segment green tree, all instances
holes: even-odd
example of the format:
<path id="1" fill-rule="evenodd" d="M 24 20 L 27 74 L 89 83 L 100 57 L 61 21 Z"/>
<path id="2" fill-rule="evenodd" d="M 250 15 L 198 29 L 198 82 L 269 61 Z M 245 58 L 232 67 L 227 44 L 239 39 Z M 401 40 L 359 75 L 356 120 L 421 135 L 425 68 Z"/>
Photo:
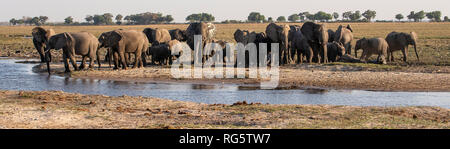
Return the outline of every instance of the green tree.
<path id="1" fill-rule="evenodd" d="M 165 18 L 165 22 L 168 23 L 172 22 L 174 19 L 172 16 L 173 15 L 167 15 Z"/>
<path id="2" fill-rule="evenodd" d="M 95 25 L 106 25 L 106 20 L 103 15 L 95 15 L 94 14 L 93 19 Z"/>
<path id="3" fill-rule="evenodd" d="M 49 18 L 46 16 L 39 16 L 39 20 L 42 25 L 45 24 L 47 23 L 45 22 L 47 22 Z"/>
<path id="4" fill-rule="evenodd" d="M 369 10 L 365 11 L 362 15 L 363 16 L 370 22 L 376 17 L 376 11 Z"/>
<path id="5" fill-rule="evenodd" d="M 439 11 L 435 11 L 427 13 L 426 12 L 426 17 L 432 21 L 436 22 L 440 22 L 441 21 L 441 17 L 442 13 Z"/>
<path id="6" fill-rule="evenodd" d="M 344 12 L 342 15 L 343 19 L 348 20 L 350 19 L 350 16 L 354 13 L 351 11 L 346 11 L 348 12 Z"/>
<path id="7" fill-rule="evenodd" d="M 265 21 L 265 16 L 260 14 L 259 12 L 251 12 L 248 17 L 247 19 L 250 23 L 251 22 L 261 23 Z"/>
<path id="8" fill-rule="evenodd" d="M 334 19 L 337 20 L 338 20 L 339 16 L 339 13 L 335 12 L 332 14 Z"/>
<path id="9" fill-rule="evenodd" d="M 94 19 L 94 17 L 90 15 L 87 15 L 85 18 L 85 19 L 88 23 L 92 23 L 92 22 Z"/>
<path id="10" fill-rule="evenodd" d="M 405 17 L 401 14 L 398 14 L 394 17 L 399 21 L 400 21 Z"/>
<path id="11" fill-rule="evenodd" d="M 350 18 L 351 21 L 356 21 L 360 20 L 360 19 L 362 16 L 360 12 L 361 11 L 355 11 L 355 13 L 352 13 L 349 18 Z"/>
<path id="12" fill-rule="evenodd" d="M 414 13 L 414 17 L 416 22 L 420 22 L 424 19 L 426 14 L 425 13 L 423 10 L 419 12 L 415 14 Z"/>
<path id="13" fill-rule="evenodd" d="M 288 19 L 290 22 L 298 22 L 296 21 L 300 20 L 300 16 L 297 14 L 293 14 L 289 16 Z"/>
<path id="14" fill-rule="evenodd" d="M 300 21 L 304 22 L 305 20 L 306 18 L 307 20 L 306 16 L 310 14 L 309 12 L 302 12 L 298 14 L 300 18 Z"/>
<path id="15" fill-rule="evenodd" d="M 9 21 L 10 23 L 10 24 L 14 26 L 17 25 L 18 22 L 19 21 L 14 18 L 13 18 Z"/>
<path id="16" fill-rule="evenodd" d="M 72 24 L 73 22 L 73 18 L 70 16 L 64 19 L 65 24 Z"/>
<path id="17" fill-rule="evenodd" d="M 31 23 L 37 26 L 40 26 L 41 24 L 39 17 L 34 17 L 31 19 Z"/>
<path id="18" fill-rule="evenodd" d="M 448 16 L 445 16 L 444 18 L 444 22 L 449 22 L 450 21 Z"/>
<path id="19" fill-rule="evenodd" d="M 122 23 L 123 16 L 121 14 L 118 14 L 118 16 L 117 14 L 115 18 L 116 22 L 117 25 L 121 25 Z"/>
<path id="20" fill-rule="evenodd" d="M 108 25 L 114 24 L 113 21 L 113 15 L 110 13 L 107 13 L 103 14 L 103 16 L 106 22 L 104 22 Z"/>
<path id="21" fill-rule="evenodd" d="M 332 15 L 324 12 L 322 11 L 317 12 L 315 15 L 314 13 L 314 18 L 315 20 L 319 20 L 323 22 L 323 21 L 327 21 L 332 19 Z"/>
<path id="22" fill-rule="evenodd" d="M 285 16 L 280 16 L 277 18 L 277 22 L 286 22 L 286 20 Z"/>
<path id="23" fill-rule="evenodd" d="M 192 14 L 186 17 L 186 21 L 193 22 L 208 22 L 215 21 L 215 17 L 211 14 L 205 13 L 200 13 L 196 14 Z"/>

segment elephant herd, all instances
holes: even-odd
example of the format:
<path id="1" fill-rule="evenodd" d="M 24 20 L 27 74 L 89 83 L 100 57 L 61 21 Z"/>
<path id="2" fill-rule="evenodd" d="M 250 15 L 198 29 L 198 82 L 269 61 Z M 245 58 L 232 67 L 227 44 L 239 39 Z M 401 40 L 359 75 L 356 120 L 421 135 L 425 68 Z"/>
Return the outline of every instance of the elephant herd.
<path id="1" fill-rule="evenodd" d="M 49 63 L 51 59 L 50 49 L 63 50 L 63 60 L 66 72 L 70 72 L 69 65 L 70 60 L 75 70 L 84 69 L 86 64 L 86 58 L 89 58 L 89 68 L 93 68 L 94 61 L 97 60 L 99 67 L 101 67 L 99 52 L 100 48 L 104 48 L 108 49 L 105 59 L 111 65 L 111 61 L 114 60 L 114 69 L 127 69 L 131 63 L 130 59 L 132 53 L 134 56 L 134 61 L 133 68 L 142 67 L 147 64 L 147 56 L 151 56 L 151 63 L 163 65 L 171 64 L 173 60 L 179 57 L 171 55 L 174 51 L 178 52 L 182 52 L 178 44 L 184 42 L 192 49 L 196 49 L 200 47 L 204 47 L 210 43 L 217 43 L 222 46 L 224 59 L 228 57 L 225 51 L 227 42 L 213 38 L 217 29 L 213 23 L 200 23 L 191 23 L 186 30 L 176 29 L 170 30 L 158 28 L 147 28 L 142 31 L 119 29 L 102 33 L 97 39 L 93 34 L 86 32 L 71 33 L 67 32 L 57 34 L 51 29 L 45 29 L 41 27 L 37 27 L 32 30 L 33 42 L 40 56 L 42 62 L 46 62 L 50 74 L 50 68 Z M 352 50 L 353 30 L 350 25 L 344 26 L 339 26 L 336 31 L 329 29 L 323 24 L 319 24 L 311 22 L 306 22 L 302 26 L 294 25 L 278 25 L 274 23 L 270 23 L 266 28 L 265 32 L 260 33 L 237 29 L 234 33 L 235 42 L 244 44 L 255 43 L 258 57 L 258 63 L 261 58 L 270 61 L 269 55 L 262 57 L 259 56 L 259 47 L 260 43 L 278 43 L 280 48 L 279 50 L 279 64 L 284 64 L 301 63 L 305 62 L 312 63 L 319 63 L 338 62 L 343 55 L 351 55 Z M 406 61 L 407 57 L 408 46 L 413 45 L 418 59 L 416 44 L 417 36 L 414 32 L 409 33 L 391 32 L 385 39 L 381 38 L 363 38 L 357 41 L 355 47 L 355 57 L 359 49 L 364 50 L 360 59 L 367 62 L 368 58 L 374 54 L 378 55 L 377 61 L 386 65 L 386 56 L 389 61 L 393 61 L 394 58 L 392 53 L 399 50 L 403 52 L 403 60 Z M 194 35 L 201 35 L 202 41 L 198 46 L 194 42 Z M 75 55 L 79 55 L 83 58 L 81 64 L 78 68 L 75 58 Z M 207 55 L 203 54 L 202 60 L 208 59 Z M 248 53 L 246 53 L 246 64 L 248 64 Z M 270 46 L 267 46 L 270 54 Z"/>

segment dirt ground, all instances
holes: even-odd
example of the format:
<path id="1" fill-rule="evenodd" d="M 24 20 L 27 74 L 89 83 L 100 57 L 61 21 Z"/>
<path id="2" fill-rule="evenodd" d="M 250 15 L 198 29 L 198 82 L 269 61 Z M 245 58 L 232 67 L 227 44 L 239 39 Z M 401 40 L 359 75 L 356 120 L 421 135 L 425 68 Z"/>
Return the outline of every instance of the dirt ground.
<path id="1" fill-rule="evenodd" d="M 149 128 L 164 129 L 205 128 L 316 128 L 433 128 L 450 128 L 450 109 L 431 107 L 398 107 L 394 108 L 378 107 L 363 107 L 316 105 L 267 105 L 256 103 L 248 103 L 240 102 L 232 105 L 214 104 L 203 104 L 168 100 L 164 99 L 135 97 L 109 97 L 101 95 L 87 95 L 66 93 L 59 91 L 45 91 L 41 92 L 23 91 L 0 91 L 0 128 L 116 128 L 145 129 Z"/>
<path id="2" fill-rule="evenodd" d="M 339 63 L 335 64 L 310 64 L 282 66 L 280 70 L 280 80 L 278 89 L 295 89 L 314 88 L 337 89 L 369 90 L 382 91 L 431 91 L 446 92 L 450 91 L 450 68 L 447 66 L 438 66 L 428 67 L 418 66 L 402 67 L 371 64 L 360 64 Z M 98 68 L 87 70 L 71 72 L 70 76 L 76 78 L 85 78 L 111 80 L 146 82 L 208 83 L 230 83 L 248 86 L 250 88 L 258 89 L 259 82 L 268 80 L 255 79 L 176 79 L 171 76 L 171 67 L 153 66 L 138 69 L 122 70 L 114 70 L 104 65 L 99 71 Z M 64 75 L 64 68 L 62 64 L 51 64 L 52 74 Z M 46 65 L 39 65 L 33 68 L 33 72 L 46 73 Z M 229 70 L 235 68 L 225 68 Z"/>

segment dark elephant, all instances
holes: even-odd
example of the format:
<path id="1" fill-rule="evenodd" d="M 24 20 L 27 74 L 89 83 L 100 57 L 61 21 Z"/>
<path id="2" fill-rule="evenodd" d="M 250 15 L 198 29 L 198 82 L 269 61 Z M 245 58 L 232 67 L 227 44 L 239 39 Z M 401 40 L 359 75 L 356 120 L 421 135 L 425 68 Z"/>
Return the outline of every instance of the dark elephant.
<path id="1" fill-rule="evenodd" d="M 299 30 L 293 33 L 292 34 L 292 39 L 291 43 L 292 53 L 292 58 L 294 61 L 294 56 L 297 55 L 297 61 L 296 63 L 298 64 L 303 62 L 303 57 L 306 57 L 307 62 L 311 63 L 312 61 L 313 55 L 313 51 L 309 44 L 308 45 L 308 41 L 305 36 L 303 36 L 302 32 Z"/>
<path id="2" fill-rule="evenodd" d="M 314 56 L 315 61 L 319 63 L 324 62 L 322 63 L 326 63 L 328 62 L 327 49 L 327 44 L 329 39 L 328 35 L 327 30 L 324 24 L 318 24 L 311 22 L 305 22 L 301 29 L 302 34 L 308 39 L 308 41 L 309 45 L 313 48 Z"/>
<path id="3" fill-rule="evenodd" d="M 343 44 L 339 42 L 334 41 L 332 42 L 327 44 L 328 48 L 327 50 L 328 54 L 327 54 L 329 62 L 336 62 L 340 59 L 339 58 L 346 54 L 345 48 Z"/>
<path id="4" fill-rule="evenodd" d="M 353 30 L 350 25 L 348 25 L 345 27 L 344 28 L 341 24 L 336 31 L 336 33 L 334 35 L 334 41 L 342 43 L 344 46 L 346 50 L 346 54 L 347 54 L 351 55 L 352 47 L 351 42 L 352 44 L 353 38 Z M 357 53 L 355 53 L 356 58 L 357 57 Z"/>
<path id="5" fill-rule="evenodd" d="M 280 59 L 279 58 L 280 64 L 289 64 L 291 61 L 291 52 L 289 49 L 289 35 L 290 27 L 287 25 L 277 25 L 274 23 L 270 23 L 266 28 L 266 34 L 268 39 L 270 39 L 270 43 L 279 43 L 280 45 L 279 55 Z"/>
<path id="6" fill-rule="evenodd" d="M 144 33 L 148 39 L 148 40 L 152 45 L 156 45 L 164 43 L 166 43 L 172 40 L 172 39 L 171 35 L 167 29 L 161 29 L 157 28 L 155 29 L 151 28 L 147 28 L 143 31 Z"/>
<path id="7" fill-rule="evenodd" d="M 99 43 L 96 37 L 88 32 L 70 33 L 66 32 L 52 36 L 49 40 L 45 52 L 48 54 L 50 49 L 57 49 L 55 50 L 63 49 L 63 59 L 65 68 L 65 72 L 71 72 L 69 65 L 69 58 L 75 70 L 84 69 L 86 61 L 86 57 L 90 58 L 89 68 L 93 68 L 94 62 L 96 58 L 100 68 L 99 54 L 98 51 L 99 47 Z M 82 62 L 79 68 L 78 67 L 75 59 L 75 55 L 82 55 Z M 48 71 L 50 74 L 50 67 L 48 67 Z M 47 61 L 47 65 L 49 66 L 49 61 Z M 50 55 L 46 55 L 46 57 Z"/>
<path id="8" fill-rule="evenodd" d="M 328 42 L 330 43 L 334 41 L 335 31 L 331 30 L 333 29 L 328 29 L 328 34 L 329 38 Z"/>
<path id="9" fill-rule="evenodd" d="M 33 43 L 40 56 L 41 62 L 46 62 L 44 53 L 45 47 L 47 43 L 51 36 L 53 36 L 55 33 L 53 29 L 45 29 L 41 27 L 36 27 L 32 29 Z"/>
<path id="10" fill-rule="evenodd" d="M 409 44 L 414 46 L 415 53 L 417 57 L 418 60 L 420 61 L 417 51 L 417 45 L 416 47 L 417 40 L 418 38 L 416 33 L 415 32 L 411 32 L 410 34 L 398 32 L 392 32 L 386 37 L 386 41 L 387 41 L 389 45 L 388 54 L 388 61 L 394 61 L 393 52 L 401 50 L 403 54 L 403 59 L 406 63 L 407 59 L 408 49 Z"/>
<path id="11" fill-rule="evenodd" d="M 171 39 L 173 40 L 182 41 L 186 41 L 187 35 L 186 30 L 174 29 L 173 30 L 169 30 L 170 36 L 171 34 Z"/>
<path id="12" fill-rule="evenodd" d="M 115 66 L 114 69 L 119 69 L 119 60 L 121 61 L 123 69 L 127 69 L 126 56 L 125 58 L 126 53 L 133 53 L 135 56 L 135 62 L 133 68 L 143 67 L 144 65 L 146 54 L 145 54 L 149 46 L 149 41 L 144 33 L 133 30 L 113 30 L 115 31 L 106 32 L 101 35 L 98 39 L 102 47 L 111 48 L 112 52 L 114 56 L 114 62 Z"/>

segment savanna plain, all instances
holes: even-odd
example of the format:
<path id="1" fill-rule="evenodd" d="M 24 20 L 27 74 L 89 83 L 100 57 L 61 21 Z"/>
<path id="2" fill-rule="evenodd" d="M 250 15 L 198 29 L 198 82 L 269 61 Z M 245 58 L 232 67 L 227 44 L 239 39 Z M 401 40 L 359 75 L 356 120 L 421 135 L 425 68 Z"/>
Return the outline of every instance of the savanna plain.
<path id="1" fill-rule="evenodd" d="M 152 128 L 173 129 L 196 128 L 368 128 L 450 128 L 450 109 L 438 107 L 370 107 L 323 105 L 277 105 L 273 104 L 240 102 L 233 104 L 209 104 L 179 101 L 149 97 L 132 97 L 128 96 L 112 97 L 101 95 L 86 95 L 56 91 L 24 91 L 2 90 L 0 94 L 0 128 Z M 302 89 L 310 87 L 328 89 L 386 91 L 427 92 L 450 92 L 450 23 L 349 23 L 352 27 L 354 36 L 353 48 L 357 39 L 377 37 L 385 38 L 387 34 L 393 31 L 402 32 L 416 32 L 419 38 L 417 44 L 420 61 L 415 58 L 414 48 L 410 48 L 407 62 L 402 61 L 402 53 L 398 51 L 394 53 L 396 60 L 385 65 L 358 63 L 348 63 L 340 62 L 324 64 L 292 64 L 280 66 L 280 76 L 279 89 Z M 52 63 L 52 73 L 63 76 L 75 78 L 129 81 L 136 82 L 152 82 L 157 81 L 183 83 L 225 83 L 245 85 L 251 88 L 258 85 L 261 79 L 175 79 L 170 74 L 170 66 L 148 66 L 144 68 L 125 70 L 113 70 L 104 63 L 100 69 L 77 71 L 65 75 L 62 62 Z M 0 26 L 0 56 L 12 58 L 30 59 L 26 62 L 40 57 L 32 44 L 31 33 L 33 26 Z M 102 33 L 116 29 L 130 29 L 142 31 L 146 27 L 172 29 L 186 29 L 189 24 L 171 24 L 167 25 L 121 26 L 44 26 L 44 28 L 53 28 L 56 33 L 86 31 L 98 36 Z M 235 42 L 232 35 L 236 29 L 264 32 L 267 24 L 216 24 L 217 30 L 215 38 L 229 42 Z M 32 69 L 36 73 L 46 73 L 46 65 L 38 65 Z M 339 25 L 347 25 L 348 23 L 326 23 L 327 28 L 336 30 Z M 60 59 L 62 52 L 53 50 L 56 59 Z M 106 50 L 100 51 L 103 55 Z"/>

